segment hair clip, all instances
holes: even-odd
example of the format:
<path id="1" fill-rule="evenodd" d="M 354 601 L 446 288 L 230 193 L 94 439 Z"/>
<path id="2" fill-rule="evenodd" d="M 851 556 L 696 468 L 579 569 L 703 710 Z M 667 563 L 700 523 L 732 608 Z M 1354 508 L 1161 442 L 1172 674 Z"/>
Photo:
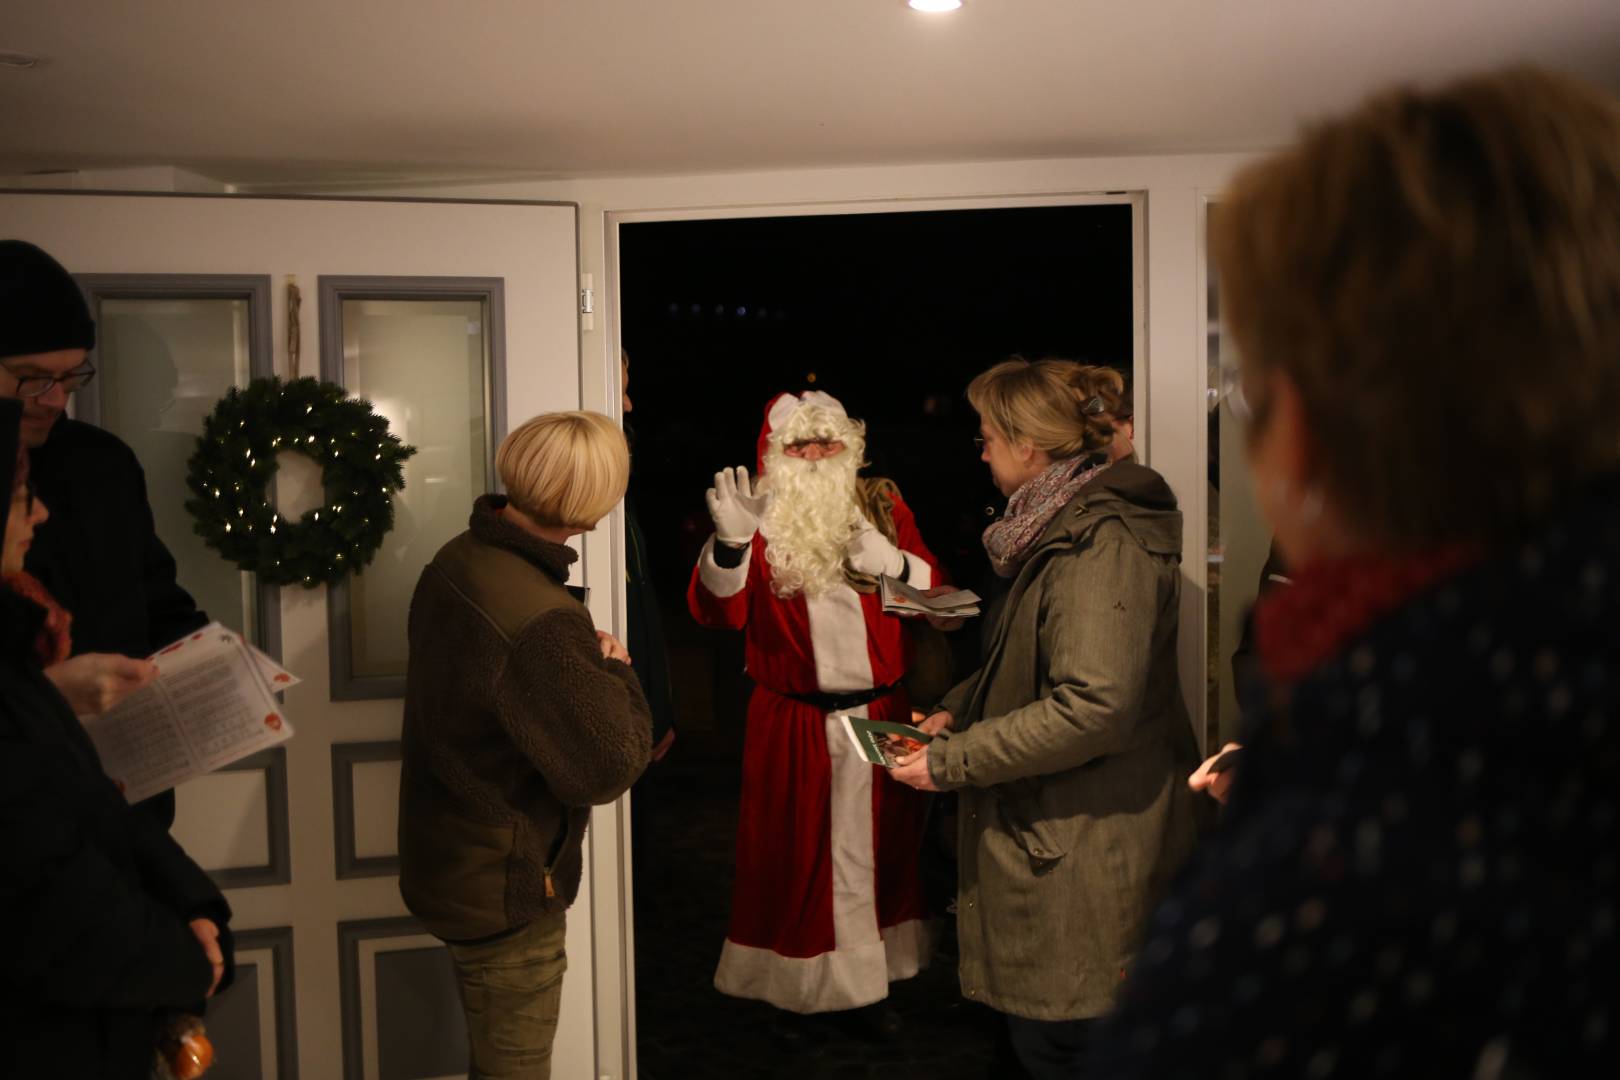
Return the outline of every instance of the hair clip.
<path id="1" fill-rule="evenodd" d="M 1086 402 L 1082 409 L 1082 413 L 1088 415 L 1100 414 L 1106 411 L 1105 404 L 1100 396 L 1094 396 Z"/>

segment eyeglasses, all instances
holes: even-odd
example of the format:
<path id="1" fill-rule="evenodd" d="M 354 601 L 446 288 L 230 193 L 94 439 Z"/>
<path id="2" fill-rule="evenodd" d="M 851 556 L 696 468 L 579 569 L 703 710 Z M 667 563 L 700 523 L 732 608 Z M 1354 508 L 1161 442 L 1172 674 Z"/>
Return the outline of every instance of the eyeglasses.
<path id="1" fill-rule="evenodd" d="M 981 435 L 976 435 L 972 437 L 972 442 L 977 449 L 983 450 L 986 442 L 985 437 Z"/>
<path id="2" fill-rule="evenodd" d="M 22 398 L 37 398 L 49 393 L 54 386 L 60 384 L 66 393 L 73 393 L 91 382 L 96 372 L 95 368 L 87 362 L 76 368 L 60 375 L 20 375 L 4 365 L 0 364 L 17 382 L 15 396 Z"/>
<path id="3" fill-rule="evenodd" d="M 1243 391 L 1241 370 L 1234 358 L 1222 359 L 1217 378 L 1217 387 L 1210 392 L 1217 398 L 1212 405 L 1212 409 L 1222 403 L 1226 404 L 1233 417 L 1242 423 L 1250 423 L 1254 417 L 1253 409 Z"/>

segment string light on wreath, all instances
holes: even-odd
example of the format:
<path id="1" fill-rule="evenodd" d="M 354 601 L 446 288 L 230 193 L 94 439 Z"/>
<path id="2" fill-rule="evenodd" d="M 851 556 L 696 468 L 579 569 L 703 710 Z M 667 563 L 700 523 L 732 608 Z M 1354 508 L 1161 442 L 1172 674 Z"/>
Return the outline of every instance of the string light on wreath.
<path id="1" fill-rule="evenodd" d="M 403 462 L 417 451 L 399 440 L 369 402 L 349 397 L 342 387 L 307 377 L 287 381 L 269 377 L 229 391 L 206 420 L 188 467 L 187 485 L 193 497 L 186 502 L 198 535 L 231 562 L 273 584 L 301 584 L 306 587 L 335 582 L 369 564 L 394 523 L 393 492 L 404 488 Z M 281 516 L 269 499 L 269 485 L 277 470 L 276 454 L 281 451 L 303 453 L 322 467 L 323 502 L 295 522 Z"/>

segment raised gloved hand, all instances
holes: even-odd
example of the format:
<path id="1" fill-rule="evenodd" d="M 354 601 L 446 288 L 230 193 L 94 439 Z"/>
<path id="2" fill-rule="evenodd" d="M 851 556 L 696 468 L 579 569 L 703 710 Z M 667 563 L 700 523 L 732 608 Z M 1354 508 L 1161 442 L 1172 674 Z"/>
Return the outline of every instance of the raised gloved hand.
<path id="1" fill-rule="evenodd" d="M 747 467 L 739 466 L 734 469 L 723 469 L 715 475 L 715 484 L 706 492 L 706 502 L 715 526 L 717 540 L 739 546 L 749 543 L 756 532 L 769 501 L 769 493 L 759 490 L 760 482 L 751 479 Z"/>
<path id="2" fill-rule="evenodd" d="M 851 568 L 858 573 L 874 577 L 885 575 L 898 578 L 905 570 L 905 561 L 902 552 L 874 527 L 869 525 L 853 536 L 846 549 L 846 558 Z"/>

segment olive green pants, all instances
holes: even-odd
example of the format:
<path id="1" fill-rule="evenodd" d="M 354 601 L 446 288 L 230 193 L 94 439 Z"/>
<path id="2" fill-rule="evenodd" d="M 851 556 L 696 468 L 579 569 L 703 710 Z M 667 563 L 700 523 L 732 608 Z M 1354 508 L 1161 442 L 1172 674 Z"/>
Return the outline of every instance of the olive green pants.
<path id="1" fill-rule="evenodd" d="M 562 982 L 566 966 L 564 913 L 541 917 L 519 931 L 492 942 L 471 945 L 450 943 L 448 948 L 455 966 L 468 1032 L 471 1080 L 550 1080 L 552 1050 L 558 1022 Z"/>

